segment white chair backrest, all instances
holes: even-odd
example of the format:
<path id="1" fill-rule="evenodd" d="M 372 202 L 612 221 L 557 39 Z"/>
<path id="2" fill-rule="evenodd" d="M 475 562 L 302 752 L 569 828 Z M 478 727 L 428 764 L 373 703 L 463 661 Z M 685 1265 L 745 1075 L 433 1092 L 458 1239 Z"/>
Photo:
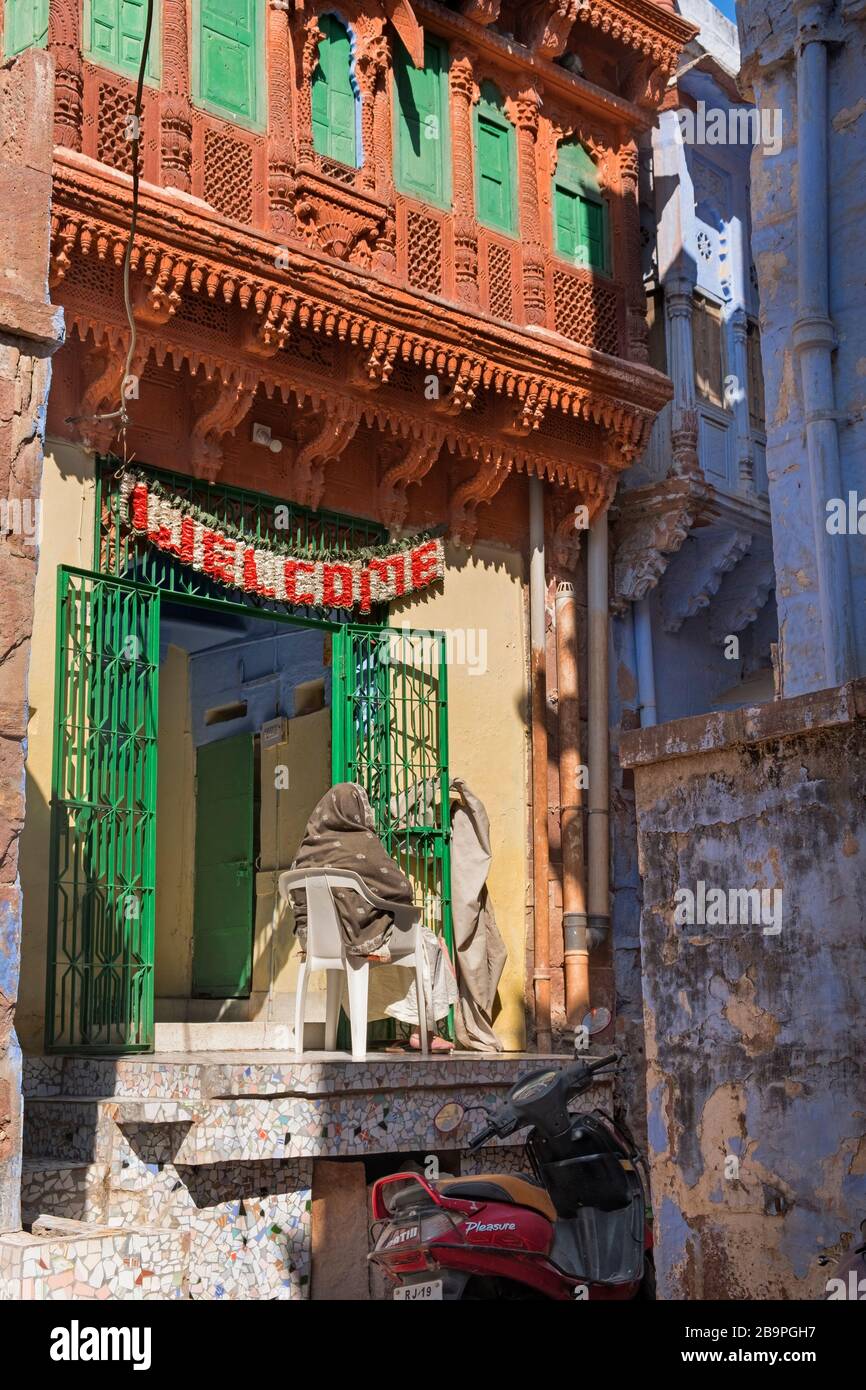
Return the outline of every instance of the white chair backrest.
<path id="1" fill-rule="evenodd" d="M 307 918 L 307 956 L 326 959 L 339 959 L 343 953 L 343 940 L 338 911 L 332 895 L 332 888 L 349 889 L 365 900 L 370 901 L 360 878 L 351 872 L 316 868 L 307 870 L 289 870 L 280 875 L 279 889 L 285 899 L 291 891 L 306 892 Z"/>

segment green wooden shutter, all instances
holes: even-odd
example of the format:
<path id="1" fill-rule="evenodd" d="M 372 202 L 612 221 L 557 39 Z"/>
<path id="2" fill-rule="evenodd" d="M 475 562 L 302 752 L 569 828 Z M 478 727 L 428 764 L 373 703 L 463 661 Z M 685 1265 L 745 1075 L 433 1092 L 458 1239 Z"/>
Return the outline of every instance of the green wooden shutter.
<path id="1" fill-rule="evenodd" d="M 254 801 L 254 740 L 249 732 L 199 747 L 196 760 L 196 830 L 192 992 L 194 997 L 225 998 L 248 997 L 252 976 L 254 877 L 253 867 Z"/>
<path id="2" fill-rule="evenodd" d="M 319 46 L 319 59 L 312 86 L 313 142 L 315 150 L 321 155 L 354 167 L 358 164 L 357 119 L 357 98 L 352 79 L 352 47 L 347 29 L 331 14 L 319 17 L 318 25 L 324 36 Z"/>
<path id="3" fill-rule="evenodd" d="M 449 123 L 446 94 L 447 48 L 433 38 L 425 37 L 425 66 L 423 70 L 416 69 L 402 44 L 396 46 L 394 55 L 396 108 L 395 181 L 400 191 L 444 207 L 448 200 L 448 183 Z"/>
<path id="4" fill-rule="evenodd" d="M 555 243 L 557 254 L 578 264 L 604 272 L 609 269 L 607 207 L 603 197 L 597 169 L 590 155 L 579 142 L 571 141 L 559 148 L 553 184 L 554 197 Z"/>
<path id="5" fill-rule="evenodd" d="M 49 0 L 6 0 L 4 15 L 4 53 L 7 58 L 12 58 L 29 47 L 37 46 L 42 47 L 46 45 L 47 39 Z"/>
<path id="6" fill-rule="evenodd" d="M 578 211 L 578 198 L 576 194 L 560 185 L 555 185 L 554 209 L 556 232 L 556 247 L 558 254 L 572 261 L 576 258 L 579 240 Z"/>
<path id="7" fill-rule="evenodd" d="M 479 221 L 495 229 L 512 234 L 516 232 L 516 189 L 514 128 L 505 116 L 500 95 L 490 84 L 485 83 L 482 89 L 482 97 L 476 109 L 475 137 L 477 212 Z"/>
<path id="8" fill-rule="evenodd" d="M 199 0 L 199 29 L 197 41 L 196 99 L 221 113 L 251 123 L 258 120 L 260 107 L 259 93 L 260 87 L 258 68 L 260 57 L 259 25 L 257 0 Z"/>
<path id="9" fill-rule="evenodd" d="M 594 269 L 606 270 L 605 206 L 600 202 L 584 197 L 579 200 L 580 216 L 580 239 L 586 264 Z"/>
<path id="10" fill-rule="evenodd" d="M 87 53 L 98 63 L 117 68 L 131 75 L 137 75 L 141 60 L 141 55 L 146 25 L 147 0 L 90 0 L 90 21 Z M 152 78 L 159 72 L 159 6 L 155 6 L 146 74 Z"/>
<path id="11" fill-rule="evenodd" d="M 54 748 L 52 778 L 49 923 L 45 1046 L 53 1051 L 136 1052 L 152 1050 L 159 643 L 159 590 L 63 566 L 58 570 Z"/>

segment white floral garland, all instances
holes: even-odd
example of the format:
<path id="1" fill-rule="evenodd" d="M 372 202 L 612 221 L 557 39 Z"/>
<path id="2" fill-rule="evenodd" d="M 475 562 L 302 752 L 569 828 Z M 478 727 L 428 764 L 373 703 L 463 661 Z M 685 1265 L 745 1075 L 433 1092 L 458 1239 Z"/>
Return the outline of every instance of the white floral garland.
<path id="1" fill-rule="evenodd" d="M 444 578 L 444 546 L 441 538 L 427 539 L 417 545 L 365 559 L 326 561 L 291 555 L 234 538 L 198 519 L 189 506 L 148 488 L 147 482 L 128 473 L 121 480 L 120 497 L 134 533 L 216 583 L 293 605 L 370 611 L 374 605 L 383 604 L 434 584 Z"/>

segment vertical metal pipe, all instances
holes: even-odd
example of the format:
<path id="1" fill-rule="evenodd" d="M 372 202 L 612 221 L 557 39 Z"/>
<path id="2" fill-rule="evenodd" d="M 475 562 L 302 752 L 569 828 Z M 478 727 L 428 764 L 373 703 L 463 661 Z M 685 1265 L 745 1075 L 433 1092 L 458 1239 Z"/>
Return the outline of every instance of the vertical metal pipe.
<path id="1" fill-rule="evenodd" d="M 546 679 L 545 660 L 546 622 L 545 609 L 546 579 L 544 521 L 544 491 L 542 479 L 533 476 L 529 480 L 530 586 L 530 664 L 532 743 L 533 903 L 534 967 L 533 976 L 537 1051 L 549 1053 L 551 1046 L 551 1009 L 548 887 L 549 867 L 548 820 L 548 749 L 546 715 Z"/>
<path id="2" fill-rule="evenodd" d="M 824 0 L 795 0 L 799 32 L 797 64 L 798 135 L 798 181 L 802 194 L 797 201 L 798 237 L 798 315 L 791 335 L 800 366 L 814 531 L 819 605 L 824 651 L 825 680 L 829 687 L 845 682 L 853 673 L 850 608 L 850 583 L 846 545 L 842 537 L 829 535 L 825 525 L 827 499 L 843 496 L 832 360 L 837 337 L 829 311 L 829 192 L 827 27 L 829 11 Z"/>
<path id="3" fill-rule="evenodd" d="M 634 629 L 641 726 L 647 727 L 657 724 L 657 712 L 654 670 L 653 644 L 649 600 L 645 598 L 634 603 Z"/>
<path id="4" fill-rule="evenodd" d="M 588 544 L 588 774 L 588 897 L 590 945 L 600 944 L 609 927 L 609 679 L 608 638 L 609 621 L 608 604 L 608 515 L 606 510 L 599 514 L 589 531 Z"/>
<path id="5" fill-rule="evenodd" d="M 558 685 L 560 800 L 560 820 L 562 867 L 565 1009 L 567 1026 L 573 1030 L 581 1024 L 589 1008 L 589 963 L 583 823 L 583 781 L 581 773 L 578 642 L 574 583 L 566 580 L 558 582 L 555 605 Z"/>

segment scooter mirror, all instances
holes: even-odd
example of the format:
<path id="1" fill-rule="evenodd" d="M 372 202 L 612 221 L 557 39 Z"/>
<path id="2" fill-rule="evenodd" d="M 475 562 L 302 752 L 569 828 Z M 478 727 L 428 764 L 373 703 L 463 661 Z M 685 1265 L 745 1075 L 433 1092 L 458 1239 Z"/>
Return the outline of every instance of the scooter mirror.
<path id="1" fill-rule="evenodd" d="M 434 1126 L 440 1134 L 450 1134 L 456 1131 L 463 1121 L 466 1112 L 463 1106 L 457 1102 L 449 1102 L 442 1106 L 434 1118 Z"/>
<path id="2" fill-rule="evenodd" d="M 584 1017 L 583 1026 L 589 1036 L 593 1037 L 605 1031 L 610 1025 L 612 1016 L 610 1010 L 605 1007 L 598 1007 L 590 1010 Z"/>

